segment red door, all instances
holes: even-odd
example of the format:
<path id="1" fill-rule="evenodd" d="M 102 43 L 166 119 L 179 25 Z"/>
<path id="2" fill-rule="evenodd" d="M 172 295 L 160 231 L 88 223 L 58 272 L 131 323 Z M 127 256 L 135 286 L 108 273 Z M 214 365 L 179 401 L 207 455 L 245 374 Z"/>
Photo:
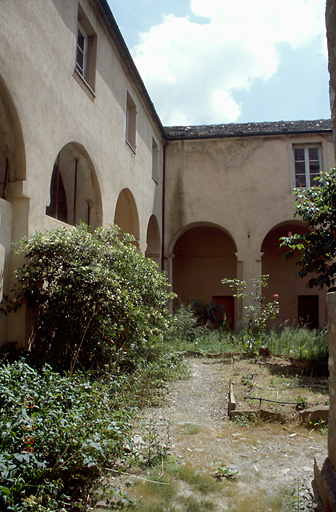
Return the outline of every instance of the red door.
<path id="1" fill-rule="evenodd" d="M 212 298 L 212 302 L 221 306 L 222 306 L 218 312 L 220 320 L 223 320 L 223 314 L 225 314 L 227 322 L 231 330 L 235 329 L 234 328 L 234 297 L 232 296 L 213 296 Z"/>

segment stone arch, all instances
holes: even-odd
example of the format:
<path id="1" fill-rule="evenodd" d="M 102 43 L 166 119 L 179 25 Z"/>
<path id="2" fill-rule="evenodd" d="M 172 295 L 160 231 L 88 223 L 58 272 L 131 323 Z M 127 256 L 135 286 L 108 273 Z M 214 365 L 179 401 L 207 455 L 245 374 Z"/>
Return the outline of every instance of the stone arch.
<path id="1" fill-rule="evenodd" d="M 76 142 L 72 142 L 65 145 L 58 154 L 55 161 L 51 178 L 50 189 L 50 200 L 49 204 L 46 208 L 46 214 L 54 218 L 71 225 L 75 225 L 82 221 L 93 227 L 94 229 L 102 225 L 102 205 L 100 189 L 96 173 L 91 159 L 83 146 Z"/>
<path id="2" fill-rule="evenodd" d="M 230 326 L 234 328 L 235 316 L 234 311 L 235 307 L 231 289 L 220 282 L 225 277 L 231 279 L 237 277 L 237 248 L 232 236 L 220 226 L 209 223 L 198 223 L 187 226 L 176 236 L 172 246 L 172 278 L 173 290 L 184 304 L 196 299 L 206 304 L 213 303 L 221 304 L 230 320 Z"/>
<path id="3" fill-rule="evenodd" d="M 122 234 L 127 233 L 132 234 L 136 241 L 136 246 L 139 247 L 140 232 L 139 223 L 139 218 L 137 209 L 133 194 L 131 192 L 129 189 L 123 189 L 120 193 L 117 202 L 115 212 L 114 223 L 119 226 Z"/>
<path id="4" fill-rule="evenodd" d="M 149 220 L 147 229 L 146 248 L 145 256 L 152 259 L 156 262 L 159 267 L 160 265 L 161 243 L 160 229 L 156 216 L 152 215 Z"/>
<path id="5" fill-rule="evenodd" d="M 296 325 L 300 322 L 306 323 L 311 327 L 322 327 L 325 323 L 326 293 L 316 288 L 312 289 L 306 287 L 308 279 L 302 279 L 295 276 L 299 269 L 296 263 L 297 259 L 295 256 L 288 260 L 283 256 L 287 248 L 280 248 L 280 243 L 279 239 L 284 236 L 288 236 L 289 232 L 294 233 L 305 233 L 309 232 L 308 228 L 301 222 L 297 221 L 286 221 L 275 226 L 268 232 L 263 241 L 261 246 L 262 260 L 262 274 L 269 274 L 269 287 L 263 291 L 266 301 L 273 299 L 274 294 L 279 295 L 280 312 L 274 323 L 280 325 L 288 323 Z"/>
<path id="6" fill-rule="evenodd" d="M 11 191 L 12 183 L 25 180 L 26 178 L 26 171 L 25 148 L 22 130 L 18 114 L 10 93 L 2 78 L 0 76 L 0 198 L 11 201 Z"/>

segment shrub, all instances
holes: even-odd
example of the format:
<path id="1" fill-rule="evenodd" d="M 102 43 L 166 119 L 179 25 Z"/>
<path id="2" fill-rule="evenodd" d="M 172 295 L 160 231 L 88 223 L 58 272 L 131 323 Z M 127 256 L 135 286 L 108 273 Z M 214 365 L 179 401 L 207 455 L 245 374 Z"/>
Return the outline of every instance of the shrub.
<path id="1" fill-rule="evenodd" d="M 102 467 L 122 454 L 125 437 L 129 436 L 131 420 L 135 410 L 130 407 L 121 404 L 120 396 L 123 391 L 123 381 L 107 375 L 104 380 L 91 380 L 83 374 L 76 372 L 70 379 L 55 372 L 47 365 L 39 371 L 31 368 L 25 361 L 21 360 L 11 364 L 2 365 L 0 373 L 0 471 L 1 475 L 0 496 L 0 508 L 6 505 L 8 510 L 18 511 L 28 509 L 33 502 L 40 505 L 42 510 L 56 510 L 67 501 L 68 493 L 81 492 L 84 485 L 90 485 L 92 477 L 97 476 Z"/>
<path id="2" fill-rule="evenodd" d="M 167 333 L 167 338 L 174 344 L 184 342 L 191 343 L 196 342 L 199 337 L 203 335 L 206 331 L 205 327 L 201 326 L 198 326 L 198 321 L 192 308 L 187 306 L 181 305 L 175 312 L 171 320 L 169 329 Z"/>
<path id="3" fill-rule="evenodd" d="M 130 235 L 119 236 L 119 228 L 113 226 L 108 229 L 100 228 L 92 233 L 86 225 L 82 224 L 71 230 L 61 229 L 43 233 L 39 232 L 30 238 L 25 238 L 19 242 L 16 252 L 24 255 L 25 263 L 15 273 L 17 283 L 2 305 L 2 311 L 7 314 L 16 310 L 25 302 L 35 313 L 35 335 L 37 347 L 44 350 L 47 360 L 58 367 L 73 368 L 77 361 L 86 367 L 94 365 L 100 366 L 117 362 L 123 366 L 134 367 L 138 358 L 151 358 L 158 342 L 162 341 L 169 315 L 166 306 L 170 296 L 167 292 L 167 278 L 158 272 L 156 264 L 137 252 Z"/>

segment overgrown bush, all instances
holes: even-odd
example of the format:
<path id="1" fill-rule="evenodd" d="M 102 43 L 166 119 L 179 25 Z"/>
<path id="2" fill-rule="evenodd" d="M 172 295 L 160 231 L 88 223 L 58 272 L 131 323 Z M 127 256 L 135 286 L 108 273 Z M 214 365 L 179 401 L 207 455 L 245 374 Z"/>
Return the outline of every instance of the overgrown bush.
<path id="1" fill-rule="evenodd" d="M 77 372 L 70 378 L 60 375 L 47 366 L 39 371 L 31 368 L 25 361 L 21 360 L 14 363 L 1 366 L 0 377 L 0 471 L 1 475 L 0 494 L 0 505 L 14 511 L 29 510 L 58 510 L 63 505 L 69 502 L 68 495 L 80 497 L 85 485 L 91 485 L 91 479 L 98 474 L 103 467 L 122 454 L 125 437 L 129 437 L 132 416 L 135 410 L 126 399 L 124 403 L 121 399 L 125 389 L 122 377 L 117 379 L 107 374 L 104 379 L 93 380 L 82 374 Z"/>
<path id="2" fill-rule="evenodd" d="M 244 348 L 249 352 L 253 353 L 258 350 L 261 343 L 262 334 L 267 330 L 267 321 L 274 319 L 279 312 L 279 306 L 278 295 L 275 294 L 272 301 L 266 302 L 263 296 L 262 289 L 268 286 L 268 281 L 269 275 L 265 274 L 256 279 L 251 279 L 252 289 L 250 296 L 250 304 L 244 308 L 243 323 L 242 333 L 244 342 Z M 228 284 L 231 288 L 235 290 L 234 297 L 242 299 L 247 298 L 246 290 L 248 285 L 245 281 L 237 279 L 225 279 L 221 280 L 223 284 Z"/>
<path id="3" fill-rule="evenodd" d="M 169 329 L 167 332 L 167 338 L 175 347 L 177 343 L 185 342 L 188 343 L 196 343 L 199 337 L 205 334 L 207 328 L 198 325 L 198 320 L 192 308 L 188 306 L 181 305 L 180 307 L 176 309 L 170 323 Z"/>
<path id="4" fill-rule="evenodd" d="M 156 263 L 137 252 L 130 235 L 121 236 L 116 226 L 91 232 L 87 225 L 81 224 L 72 230 L 62 229 L 43 233 L 39 232 L 29 238 L 22 239 L 17 246 L 16 252 L 24 255 L 25 263 L 15 273 L 17 284 L 3 303 L 2 310 L 5 314 L 14 312 L 25 302 L 35 313 L 35 345 L 44 351 L 47 360 L 56 367 L 73 368 L 77 361 L 86 367 L 115 363 L 133 368 L 141 358 L 150 359 L 155 352 L 157 343 L 163 342 L 163 332 L 167 329 L 169 316 L 166 305 L 170 297 L 166 277 L 158 272 Z"/>

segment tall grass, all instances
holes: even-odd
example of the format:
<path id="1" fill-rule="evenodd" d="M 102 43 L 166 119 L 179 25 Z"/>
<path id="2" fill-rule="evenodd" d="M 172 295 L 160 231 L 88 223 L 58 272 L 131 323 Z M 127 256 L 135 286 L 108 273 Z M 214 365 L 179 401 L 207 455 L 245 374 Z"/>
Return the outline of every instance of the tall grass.
<path id="1" fill-rule="evenodd" d="M 273 354 L 279 354 L 303 360 L 312 361 L 328 356 L 328 337 L 326 329 L 316 330 L 311 330 L 306 327 L 295 328 L 286 326 L 282 329 L 276 330 L 271 330 L 263 334 L 262 339 L 262 343 L 270 349 Z"/>
<path id="2" fill-rule="evenodd" d="M 328 356 L 328 338 L 326 329 L 316 330 L 311 330 L 306 327 L 294 327 L 286 326 L 281 329 L 272 329 L 264 332 L 261 337 L 261 345 L 268 347 L 272 354 L 318 363 L 326 363 Z M 194 351 L 204 353 L 213 353 L 244 352 L 246 348 L 244 345 L 243 331 L 229 332 L 220 329 L 214 330 L 205 330 L 199 332 L 193 337 L 190 336 L 186 337 L 182 336 L 174 338 L 172 341 L 174 348 L 179 351 Z"/>

